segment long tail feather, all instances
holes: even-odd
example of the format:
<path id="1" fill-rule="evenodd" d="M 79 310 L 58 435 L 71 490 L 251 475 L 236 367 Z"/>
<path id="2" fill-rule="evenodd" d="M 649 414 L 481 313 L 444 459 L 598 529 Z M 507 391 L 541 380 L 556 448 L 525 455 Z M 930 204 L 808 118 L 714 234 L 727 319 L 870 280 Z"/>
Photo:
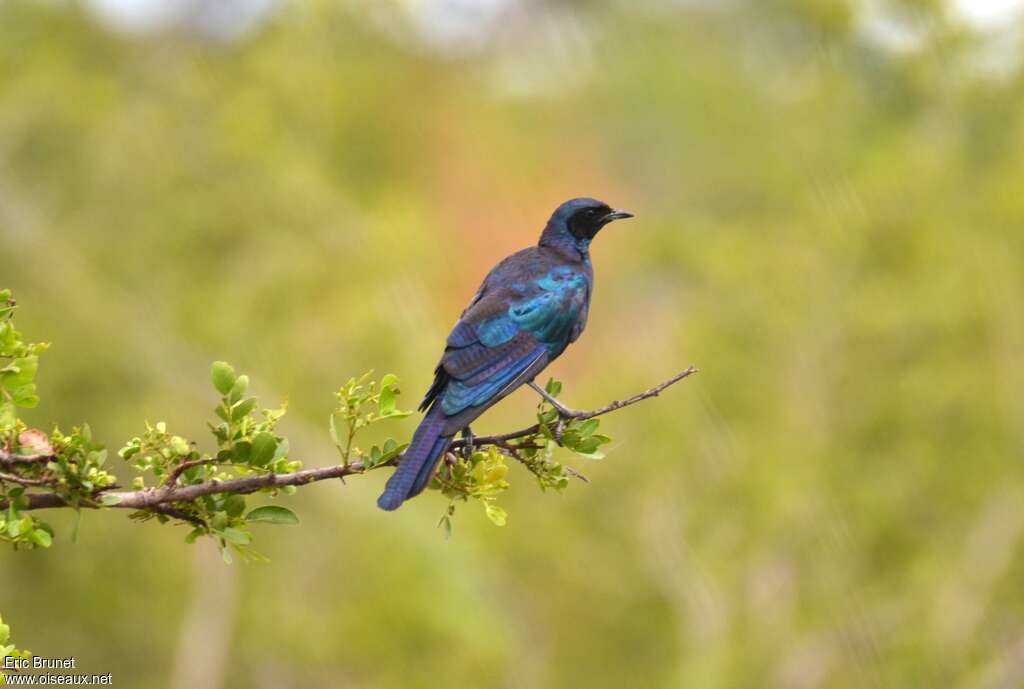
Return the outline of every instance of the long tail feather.
<path id="1" fill-rule="evenodd" d="M 427 485 L 438 462 L 452 440 L 452 436 L 443 434 L 444 416 L 440 409 L 435 407 L 424 418 L 417 429 L 397 468 L 388 481 L 384 491 L 377 501 L 378 506 L 382 509 L 390 511 L 397 509 L 406 500 L 418 495 Z"/>

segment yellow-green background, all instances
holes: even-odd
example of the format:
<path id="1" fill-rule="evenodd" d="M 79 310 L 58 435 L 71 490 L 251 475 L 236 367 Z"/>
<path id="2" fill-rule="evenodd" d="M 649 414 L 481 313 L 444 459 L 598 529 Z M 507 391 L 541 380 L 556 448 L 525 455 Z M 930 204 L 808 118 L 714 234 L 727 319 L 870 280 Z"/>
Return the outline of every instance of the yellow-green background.
<path id="1" fill-rule="evenodd" d="M 44 656 L 74 656 L 84 672 L 109 673 L 120 688 L 722 688 L 1018 687 L 1024 685 L 1024 79 L 1016 30 L 974 31 L 938 1 L 855 3 L 800 0 L 702 2 L 487 2 L 463 17 L 454 2 L 281 2 L 238 32 L 201 19 L 204 2 L 160 26 L 113 30 L 76 2 L 0 1 L 0 285 L 16 290 L 19 328 L 31 339 L 52 341 L 38 377 L 43 404 L 26 417 L 36 425 L 89 423 L 113 449 L 149 420 L 202 440 L 214 400 L 208 362 L 224 358 L 250 374 L 263 401 L 291 400 L 283 431 L 308 467 L 336 461 L 325 427 L 337 385 L 368 368 L 400 375 L 410 408 L 428 384 L 448 328 L 491 264 L 534 240 L 551 210 L 567 197 L 592 194 L 638 215 L 608 228 L 593 245 L 597 284 L 587 332 L 553 368 L 571 405 L 588 408 L 636 391 L 694 363 L 702 372 L 657 399 L 606 418 L 615 443 L 604 462 L 572 461 L 592 479 L 559 496 L 539 493 L 529 475 L 513 467 L 507 527 L 494 528 L 477 505 L 460 507 L 450 541 L 435 526 L 446 502 L 432 491 L 391 515 L 373 505 L 387 472 L 306 487 L 287 502 L 301 514 L 301 527 L 258 527 L 257 544 L 271 563 L 225 567 L 209 544 L 186 546 L 183 527 L 131 524 L 122 513 L 85 513 L 74 545 L 71 514 L 46 514 L 60 533 L 50 551 L 0 552 L 0 609 L 18 644 Z M 535 400 L 520 391 L 478 423 L 477 432 L 509 430 L 529 420 Z M 411 417 L 383 430 L 405 438 L 417 422 Z"/>

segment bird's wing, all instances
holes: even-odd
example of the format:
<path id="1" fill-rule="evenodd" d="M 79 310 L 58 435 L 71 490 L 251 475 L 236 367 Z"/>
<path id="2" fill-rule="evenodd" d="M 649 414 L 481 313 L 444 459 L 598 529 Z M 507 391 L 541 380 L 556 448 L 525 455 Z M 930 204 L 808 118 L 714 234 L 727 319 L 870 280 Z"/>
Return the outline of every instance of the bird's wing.
<path id="1" fill-rule="evenodd" d="M 453 416 L 470 407 L 480 407 L 500 398 L 520 382 L 519 377 L 540 359 L 549 355 L 548 348 L 528 330 L 522 328 L 510 318 L 509 314 L 517 305 L 503 289 L 484 297 L 466 312 L 449 337 L 440 367 L 449 381 L 440 395 L 441 410 L 448 416 Z"/>
<path id="2" fill-rule="evenodd" d="M 424 407 L 437 399 L 445 415 L 453 416 L 471 407 L 485 406 L 502 397 L 525 380 L 524 376 L 534 373 L 559 354 L 569 342 L 585 304 L 589 284 L 584 275 L 567 269 L 556 268 L 539 278 L 506 286 L 485 289 L 464 313 L 449 336 L 445 353 L 438 367 L 435 382 L 424 402 Z"/>

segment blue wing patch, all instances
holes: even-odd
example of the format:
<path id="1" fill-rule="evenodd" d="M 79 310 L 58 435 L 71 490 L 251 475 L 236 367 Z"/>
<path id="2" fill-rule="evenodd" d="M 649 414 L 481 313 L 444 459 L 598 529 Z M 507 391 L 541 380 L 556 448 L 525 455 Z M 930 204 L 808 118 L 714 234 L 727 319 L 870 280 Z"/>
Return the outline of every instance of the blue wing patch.
<path id="1" fill-rule="evenodd" d="M 504 314 L 484 321 L 477 326 L 477 332 L 480 342 L 488 348 L 492 348 L 497 347 L 511 340 L 519 331 L 517 324 L 506 314 Z"/>
<path id="2" fill-rule="evenodd" d="M 538 346 L 524 356 L 502 368 L 494 375 L 475 385 L 467 385 L 461 381 L 453 380 L 448 386 L 441 401 L 441 407 L 444 414 L 452 416 L 470 407 L 483 405 L 502 392 L 512 382 L 541 356 L 546 352 L 546 347 Z"/>
<path id="3" fill-rule="evenodd" d="M 488 316 L 476 323 L 470 309 L 448 337 L 448 347 L 439 369 L 447 376 L 443 388 L 437 387 L 442 412 L 448 416 L 455 416 L 468 408 L 488 405 L 507 392 L 508 388 L 544 354 L 554 359 L 567 346 L 584 311 L 589 290 L 587 275 L 566 266 L 559 266 L 533 282 L 533 290 L 517 290 L 520 298 L 510 303 L 505 300 L 496 316 L 493 302 L 487 306 Z M 522 292 L 533 291 L 525 300 Z"/>

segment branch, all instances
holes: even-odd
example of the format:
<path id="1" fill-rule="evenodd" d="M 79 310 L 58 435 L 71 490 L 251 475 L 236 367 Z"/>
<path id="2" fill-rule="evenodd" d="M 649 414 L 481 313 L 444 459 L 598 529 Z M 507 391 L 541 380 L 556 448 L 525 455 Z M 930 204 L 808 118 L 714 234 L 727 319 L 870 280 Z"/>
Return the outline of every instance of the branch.
<path id="1" fill-rule="evenodd" d="M 44 454 L 22 455 L 10 452 L 4 449 L 0 449 L 0 464 L 10 466 L 20 464 L 25 464 L 44 463 L 55 459 L 54 454 Z"/>
<path id="2" fill-rule="evenodd" d="M 40 479 L 30 479 L 11 474 L 0 472 L 0 481 L 6 481 L 18 484 L 24 486 L 39 486 L 48 485 L 47 481 Z"/>
<path id="3" fill-rule="evenodd" d="M 296 486 L 363 473 L 369 469 L 396 463 L 395 459 L 369 468 L 361 461 L 282 474 L 269 473 L 222 481 L 215 480 L 191 485 L 177 485 L 176 481 L 182 472 L 193 466 L 210 463 L 208 459 L 181 463 L 177 466 L 164 485 L 156 488 L 134 491 L 101 490 L 94 493 L 91 499 L 81 501 L 78 507 L 93 508 L 109 507 L 122 509 L 145 510 L 195 523 L 188 514 L 174 508 L 175 504 L 191 503 L 204 496 L 223 493 L 250 494 L 266 488 Z M 570 415 L 572 419 L 584 420 L 607 414 L 656 396 L 672 385 L 698 371 L 692 366 L 682 372 L 647 390 L 620 401 L 616 401 L 594 410 L 574 412 Z M 524 429 L 500 435 L 477 437 L 473 439 L 474 446 L 493 445 L 506 450 L 523 449 L 524 445 L 510 445 L 508 441 L 537 434 L 540 426 L 536 424 Z M 37 492 L 24 494 L 29 510 L 69 507 L 73 506 L 58 494 Z M 50 457 L 13 455 L 0 450 L 0 463 L 25 463 L 41 461 Z M 458 439 L 451 444 L 453 449 L 465 447 L 466 439 Z M 15 478 L 2 473 L 0 479 L 11 480 Z M 0 501 L 0 509 L 7 509 L 7 501 Z"/>
<path id="4" fill-rule="evenodd" d="M 347 465 L 339 465 L 314 469 L 308 469 L 286 474 L 266 474 L 223 481 L 214 480 L 203 483 L 184 486 L 171 486 L 135 491 L 100 491 L 94 494 L 93 499 L 83 502 L 78 506 L 89 508 L 109 507 L 142 510 L 150 510 L 162 505 L 192 502 L 203 496 L 220 493 L 249 494 L 265 488 L 304 485 L 314 482 L 338 478 L 366 471 L 362 462 L 353 462 Z M 68 507 L 72 506 L 59 495 L 51 493 L 25 493 L 29 510 L 51 508 Z M 7 507 L 6 501 L 0 501 L 0 510 Z"/>
<path id="5" fill-rule="evenodd" d="M 595 410 L 570 412 L 561 416 L 577 420 L 585 420 L 606 414 L 657 396 L 667 388 L 699 371 L 695 366 L 690 367 L 657 385 L 622 401 L 614 401 Z M 502 447 L 510 440 L 535 435 L 540 429 L 539 423 L 517 431 L 498 435 L 474 437 L 472 441 L 474 445 L 494 445 Z M 457 439 L 450 445 L 454 449 L 464 447 L 467 441 L 463 439 Z"/>

